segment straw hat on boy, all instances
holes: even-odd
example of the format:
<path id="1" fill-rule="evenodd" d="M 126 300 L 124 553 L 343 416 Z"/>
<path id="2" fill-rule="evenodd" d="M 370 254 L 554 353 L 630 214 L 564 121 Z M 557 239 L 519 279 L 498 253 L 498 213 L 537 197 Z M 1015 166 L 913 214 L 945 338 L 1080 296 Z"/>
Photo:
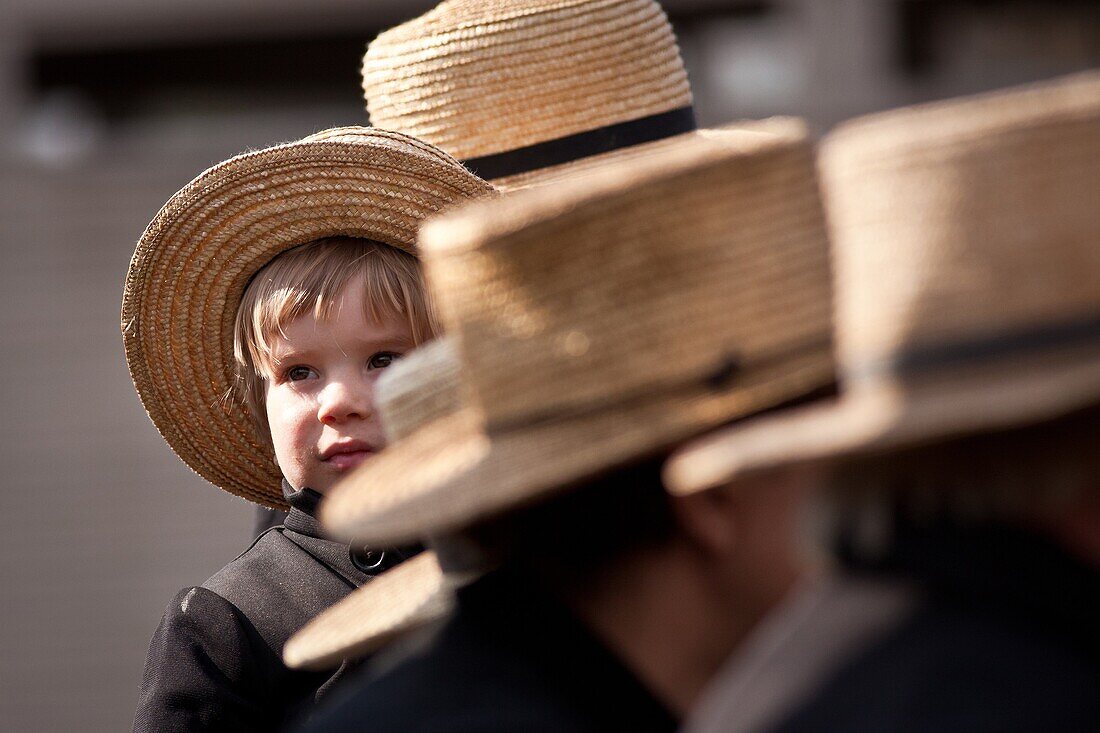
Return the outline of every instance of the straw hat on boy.
<path id="1" fill-rule="evenodd" d="M 1100 401 L 1100 73 L 1089 73 L 1008 91 L 874 115 L 846 124 L 824 142 L 820 164 L 835 251 L 841 399 L 740 424 L 685 449 L 666 466 L 666 481 L 677 492 L 688 493 L 720 484 L 746 472 L 785 463 L 887 450 L 947 437 L 1036 423 Z"/>
<path id="2" fill-rule="evenodd" d="M 138 393 L 153 422 L 175 452 L 198 474 L 227 491 L 268 507 L 284 507 L 280 473 L 270 451 L 243 409 L 230 398 L 234 385 L 233 326 L 238 304 L 251 277 L 279 253 L 305 243 L 334 235 L 368 238 L 414 253 L 417 231 L 422 220 L 457 202 L 489 194 L 494 189 L 437 148 L 401 134 L 366 128 L 348 127 L 325 131 L 298 141 L 236 156 L 203 172 L 168 201 L 139 240 L 128 271 L 122 305 L 122 325 L 127 362 Z"/>
<path id="3" fill-rule="evenodd" d="M 446 616 L 453 606 L 453 589 L 467 579 L 466 575 L 451 573 L 444 575 L 435 552 L 425 552 L 380 575 L 316 617 L 289 640 L 283 650 L 284 661 L 291 668 L 324 669 L 338 666 L 342 660 L 366 656 L 399 637 Z M 455 413 L 460 408 L 458 362 L 453 342 L 444 336 L 417 349 L 386 371 L 377 383 L 375 401 L 391 448 L 435 421 Z"/>
<path id="4" fill-rule="evenodd" d="M 369 46 L 363 61 L 363 87 L 372 125 L 417 136 L 453 154 L 475 172 L 506 190 L 578 175 L 609 159 L 645 157 L 682 136 L 698 135 L 733 144 L 799 123 L 785 119 L 740 123 L 722 129 L 697 130 L 690 86 L 671 25 L 656 0 L 446 0 L 424 15 L 380 34 Z"/>
<path id="5" fill-rule="evenodd" d="M 336 533 L 383 545 L 448 532 L 531 502 L 610 469 L 665 450 L 704 431 L 816 390 L 834 379 L 831 338 L 829 258 L 811 146 L 804 134 L 762 139 L 752 148 L 737 150 L 703 139 L 689 138 L 646 161 L 611 164 L 583 180 L 518 192 L 486 206 L 471 206 L 424 227 L 420 240 L 425 265 L 462 362 L 463 408 L 383 452 L 336 487 L 321 510 L 323 522 Z"/>

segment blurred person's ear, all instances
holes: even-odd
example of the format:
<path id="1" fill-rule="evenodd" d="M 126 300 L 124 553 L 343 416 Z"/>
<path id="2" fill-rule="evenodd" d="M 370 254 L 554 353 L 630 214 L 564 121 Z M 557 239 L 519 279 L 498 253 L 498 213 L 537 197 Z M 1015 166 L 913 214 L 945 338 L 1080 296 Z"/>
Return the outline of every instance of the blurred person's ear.
<path id="1" fill-rule="evenodd" d="M 812 467 L 783 467 L 740 478 L 735 482 L 709 490 L 672 498 L 670 502 L 678 529 L 686 541 L 705 555 L 727 559 L 732 556 L 785 558 L 797 551 L 805 529 L 804 525 L 811 495 L 820 482 L 820 469 Z"/>
<path id="2" fill-rule="evenodd" d="M 1070 552 L 1090 563 L 1093 567 L 1100 568 L 1100 487 L 1094 483 L 1094 488 L 1082 493 L 1072 507 L 1051 517 L 1045 517 L 1040 520 Z"/>
<path id="3" fill-rule="evenodd" d="M 734 551 L 737 538 L 737 499 L 734 487 L 725 486 L 688 495 L 672 497 L 670 503 L 676 526 L 682 536 L 693 548 L 710 557 L 725 557 Z"/>

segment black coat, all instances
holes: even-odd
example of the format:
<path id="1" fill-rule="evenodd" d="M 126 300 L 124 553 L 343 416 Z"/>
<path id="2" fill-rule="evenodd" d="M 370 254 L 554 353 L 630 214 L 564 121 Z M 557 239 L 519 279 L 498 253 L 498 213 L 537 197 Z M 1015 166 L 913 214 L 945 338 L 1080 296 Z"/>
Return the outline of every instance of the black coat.
<path id="1" fill-rule="evenodd" d="M 309 733 L 361 730 L 373 733 L 594 733 L 598 731 L 629 731 L 633 733 L 672 733 L 677 722 L 599 642 L 562 607 L 525 585 L 523 581 L 499 571 L 460 591 L 457 611 L 426 649 L 373 680 L 368 674 L 349 682 L 319 708 L 306 729 Z"/>
<path id="2" fill-rule="evenodd" d="M 282 648 L 289 637 L 322 610 L 336 602 L 377 573 L 394 564 L 395 553 L 370 567 L 376 557 L 350 553 L 347 545 L 324 539 L 312 514 L 319 496 L 307 490 L 289 495 L 294 505 L 283 526 L 266 531 L 241 555 L 200 586 L 182 589 L 170 603 L 150 643 L 134 726 L 135 733 L 165 733 L 189 731 L 276 731 L 318 700 L 346 671 L 346 664 L 333 672 L 290 671 L 281 661 Z"/>
<path id="3" fill-rule="evenodd" d="M 969 733 L 1047 730 L 1092 731 L 1100 724 L 1100 640 L 1095 627 L 1100 614 L 1100 572 L 1038 535 L 1006 527 L 962 528 L 942 524 L 919 527 L 901 525 L 891 551 L 873 560 L 846 553 L 846 583 L 875 587 L 905 585 L 912 601 L 901 605 L 888 623 L 868 638 L 843 645 L 808 692 L 784 701 L 771 725 L 742 725 L 745 713 L 739 701 L 752 697 L 754 706 L 766 702 L 747 685 L 739 685 L 731 678 L 714 686 L 712 703 L 726 711 L 690 729 L 695 733 L 759 730 L 781 733 L 828 731 L 917 733 L 925 731 Z M 771 656 L 772 669 L 803 667 L 832 633 L 819 613 L 787 628 L 785 647 Z"/>

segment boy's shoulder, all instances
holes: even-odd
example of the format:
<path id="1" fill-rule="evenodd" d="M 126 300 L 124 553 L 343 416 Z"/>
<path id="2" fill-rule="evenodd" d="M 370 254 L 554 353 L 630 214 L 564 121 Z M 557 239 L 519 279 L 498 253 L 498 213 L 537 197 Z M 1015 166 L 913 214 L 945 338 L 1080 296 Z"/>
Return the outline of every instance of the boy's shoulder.
<path id="1" fill-rule="evenodd" d="M 281 528 L 273 528 L 259 535 L 246 550 L 203 583 L 201 588 L 217 595 L 239 610 L 271 648 L 280 650 L 290 636 L 318 613 L 347 595 L 352 587 L 310 552 L 286 536 Z"/>

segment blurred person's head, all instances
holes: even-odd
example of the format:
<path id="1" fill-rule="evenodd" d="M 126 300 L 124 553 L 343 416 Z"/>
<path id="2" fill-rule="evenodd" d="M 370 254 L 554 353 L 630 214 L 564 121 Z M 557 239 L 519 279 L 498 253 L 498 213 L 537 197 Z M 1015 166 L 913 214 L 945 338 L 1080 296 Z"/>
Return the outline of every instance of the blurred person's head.
<path id="1" fill-rule="evenodd" d="M 944 440 L 871 455 L 844 457 L 822 474 L 826 500 L 822 506 L 827 514 L 824 542 L 869 564 L 888 552 L 897 525 L 918 526 L 950 525 L 955 527 L 1012 526 L 1049 535 L 1070 551 L 1100 568 L 1100 451 L 1096 450 L 1100 436 L 1100 406 L 1091 406 L 1054 420 L 977 434 L 949 437 Z"/>
<path id="2" fill-rule="evenodd" d="M 1095 509 L 1097 406 L 1100 396 L 1100 253 L 1095 243 L 1100 226 L 1100 178 L 1094 158 L 1081 153 L 1100 146 L 1100 75 L 1089 73 L 1007 91 L 875 114 L 843 124 L 822 142 L 819 160 L 834 251 L 840 398 L 712 435 L 671 460 L 669 477 L 677 492 L 690 492 L 783 464 L 817 465 L 832 475 L 828 503 L 841 512 L 850 547 L 870 555 L 889 552 L 894 523 L 947 523 L 963 527 L 1002 525 L 1068 533 L 1086 519 L 1100 536 Z"/>
<path id="3" fill-rule="evenodd" d="M 420 244 L 460 356 L 465 398 L 457 413 L 392 446 L 337 488 L 321 511 L 330 530 L 380 545 L 457 534 L 476 547 L 475 555 L 564 604 L 672 710 L 684 712 L 733 646 L 808 567 L 796 543 L 798 497 L 809 484 L 802 472 L 779 470 L 745 493 L 740 486 L 681 499 L 668 496 L 660 470 L 666 453 L 701 433 L 815 394 L 834 383 L 828 246 L 815 179 L 812 149 L 804 133 L 736 147 L 694 139 L 647 164 L 609 166 L 586 181 L 521 191 L 486 206 L 472 206 L 425 226 Z M 439 553 L 447 568 L 450 547 Z"/>
<path id="4" fill-rule="evenodd" d="M 566 603 L 674 712 L 685 714 L 709 680 L 747 634 L 803 580 L 815 573 L 820 561 L 804 537 L 806 497 L 817 487 L 815 474 L 802 468 L 781 468 L 705 492 L 679 497 L 670 496 L 661 477 L 664 454 L 618 469 L 558 497 L 472 528 L 465 536 L 490 561 L 524 577 Z"/>
<path id="5" fill-rule="evenodd" d="M 676 492 L 689 492 L 796 464 L 821 471 L 816 538 L 836 554 L 839 572 L 776 616 L 764 636 L 732 660 L 699 711 L 695 730 L 800 729 L 878 730 L 901 726 L 917 729 L 1036 728 L 1057 717 L 1059 728 L 1084 729 L 1095 719 L 1096 657 L 1093 646 L 1100 552 L 1100 250 L 1100 74 L 1093 72 L 1020 88 L 881 113 L 845 123 L 822 141 L 819 160 L 835 263 L 839 397 L 732 427 L 672 457 L 666 474 Z"/>
<path id="6" fill-rule="evenodd" d="M 373 382 L 391 364 L 413 348 L 436 335 L 438 327 L 418 261 L 410 254 L 372 240 L 345 238 L 322 239 L 280 254 L 257 273 L 244 293 L 235 321 L 234 344 L 240 397 L 261 434 L 267 437 L 283 475 L 296 490 L 307 487 L 323 493 L 339 478 L 385 445 L 385 438 L 373 399 Z"/>

